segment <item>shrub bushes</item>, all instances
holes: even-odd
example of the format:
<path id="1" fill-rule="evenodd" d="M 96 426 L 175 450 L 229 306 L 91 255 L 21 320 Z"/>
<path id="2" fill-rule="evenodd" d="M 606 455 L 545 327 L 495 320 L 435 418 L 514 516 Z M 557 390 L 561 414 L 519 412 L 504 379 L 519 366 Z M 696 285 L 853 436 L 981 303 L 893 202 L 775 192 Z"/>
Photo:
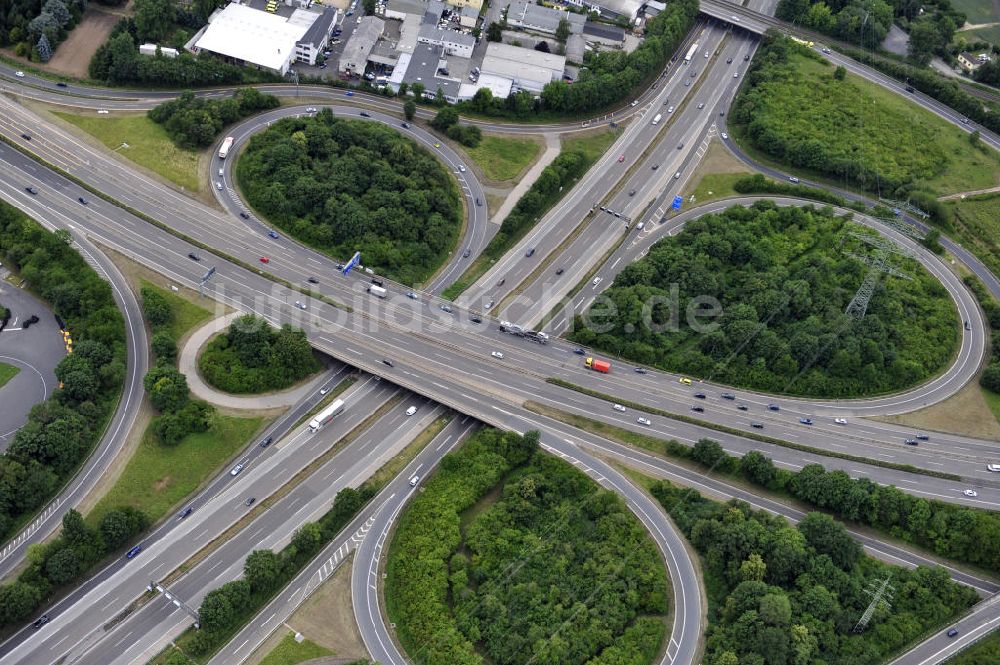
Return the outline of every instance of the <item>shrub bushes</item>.
<path id="1" fill-rule="evenodd" d="M 149 111 L 149 118 L 159 124 L 163 125 L 168 134 L 175 143 L 184 147 L 199 148 L 211 145 L 224 127 L 260 111 L 276 108 L 281 104 L 277 97 L 262 93 L 252 88 L 243 88 L 235 91 L 230 99 L 220 100 L 194 96 L 193 92 L 187 91 L 177 98 L 163 103 Z"/>
<path id="2" fill-rule="evenodd" d="M 321 369 L 322 365 L 316 358 L 304 332 L 286 324 L 279 330 L 272 329 L 265 320 L 251 315 L 246 315 L 232 322 L 226 334 L 217 337 L 211 341 L 199 358 L 199 368 L 206 381 L 217 388 L 233 393 L 255 393 L 284 388 Z"/>

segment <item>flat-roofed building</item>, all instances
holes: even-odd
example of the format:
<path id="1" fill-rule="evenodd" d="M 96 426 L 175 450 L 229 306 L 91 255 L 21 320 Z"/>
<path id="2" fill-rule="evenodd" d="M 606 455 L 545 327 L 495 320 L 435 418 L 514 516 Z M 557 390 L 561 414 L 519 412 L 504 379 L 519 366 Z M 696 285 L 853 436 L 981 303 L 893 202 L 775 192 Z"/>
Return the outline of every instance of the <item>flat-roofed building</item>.
<path id="1" fill-rule="evenodd" d="M 385 20 L 372 16 L 362 18 L 345 46 L 340 58 L 338 69 L 341 73 L 351 72 L 356 73 L 363 72 L 373 48 L 384 30 Z"/>
<path id="2" fill-rule="evenodd" d="M 548 34 L 555 34 L 561 20 L 567 20 L 570 25 L 570 34 L 578 34 L 582 32 L 586 17 L 581 14 L 544 7 L 526 0 L 518 0 L 509 5 L 507 20 L 509 25 Z"/>
<path id="3" fill-rule="evenodd" d="M 475 38 L 470 35 L 451 30 L 447 30 L 425 23 L 421 28 L 418 35 L 418 42 L 443 47 L 445 54 L 465 58 L 471 58 L 475 44 Z"/>
<path id="4" fill-rule="evenodd" d="M 482 73 L 510 79 L 513 83 L 513 90 L 525 90 L 538 93 L 550 82 L 561 79 L 565 70 L 566 57 L 492 41 L 488 45 L 481 69 Z"/>

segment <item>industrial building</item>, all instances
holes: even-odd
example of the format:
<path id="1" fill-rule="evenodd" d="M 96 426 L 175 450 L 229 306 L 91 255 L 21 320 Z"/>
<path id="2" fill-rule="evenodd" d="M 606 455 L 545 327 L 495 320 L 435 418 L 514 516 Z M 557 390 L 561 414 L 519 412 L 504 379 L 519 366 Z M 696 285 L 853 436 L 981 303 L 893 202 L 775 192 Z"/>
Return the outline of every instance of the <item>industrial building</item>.
<path id="1" fill-rule="evenodd" d="M 208 23 L 189 43 L 193 52 L 208 51 L 242 64 L 272 71 L 284 75 L 295 60 L 315 64 L 317 55 L 326 47 L 337 16 L 337 9 L 325 8 L 320 11 L 284 6 L 280 12 L 268 12 L 234 2 L 214 12 L 208 19 Z"/>
<path id="2" fill-rule="evenodd" d="M 555 34 L 561 20 L 567 20 L 570 24 L 570 34 L 578 34 L 582 32 L 586 17 L 581 14 L 544 7 L 526 0 L 518 0 L 509 5 L 507 16 L 507 23 L 512 26 L 527 30 L 531 30 L 548 34 Z"/>
<path id="3" fill-rule="evenodd" d="M 470 35 L 450 30 L 446 30 L 425 22 L 421 27 L 418 36 L 418 42 L 435 46 L 443 47 L 445 55 L 452 55 L 464 58 L 471 58 L 476 41 L 474 37 Z"/>
<path id="4" fill-rule="evenodd" d="M 492 41 L 487 47 L 481 70 L 483 75 L 489 74 L 494 76 L 511 79 L 513 91 L 525 90 L 539 94 L 544 86 L 553 81 L 561 80 L 564 74 L 566 58 L 563 56 L 524 48 Z"/>
<path id="5" fill-rule="evenodd" d="M 376 43 L 383 33 L 385 26 L 385 20 L 372 16 L 366 16 L 360 20 L 355 30 L 346 44 L 339 60 L 338 70 L 342 73 L 355 73 L 364 72 L 370 55 Z"/>

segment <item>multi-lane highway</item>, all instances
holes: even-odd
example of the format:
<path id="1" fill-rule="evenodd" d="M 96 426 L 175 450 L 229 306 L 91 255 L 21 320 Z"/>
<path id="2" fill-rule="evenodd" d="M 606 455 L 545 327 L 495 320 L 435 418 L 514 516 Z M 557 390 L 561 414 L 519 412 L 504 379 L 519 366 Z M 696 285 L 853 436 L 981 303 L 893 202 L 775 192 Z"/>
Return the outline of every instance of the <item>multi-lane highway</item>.
<path id="1" fill-rule="evenodd" d="M 331 260 L 283 238 L 279 250 L 267 244 L 272 263 L 254 273 L 202 252 L 219 271 L 209 288 L 218 299 L 267 316 L 271 321 L 305 324 L 314 346 L 488 423 L 520 431 L 540 428 L 547 450 L 575 461 L 622 495 L 649 528 L 665 556 L 675 588 L 675 626 L 665 659 L 690 663 L 697 655 L 701 610 L 695 575 L 682 541 L 653 503 L 592 453 L 610 454 L 613 444 L 524 409 L 524 400 L 536 400 L 638 430 L 630 413 L 625 422 L 605 402 L 552 386 L 544 379 L 556 377 L 626 399 L 676 412 L 686 412 L 694 391 L 662 373 L 634 374 L 619 363 L 610 377 L 585 372 L 571 347 L 558 342 L 544 347 L 497 333 L 494 322 L 472 323 L 465 308 L 453 316 L 438 309 L 443 303 L 424 293 L 411 300 L 395 285 L 387 302 L 375 302 L 364 294 L 364 277 L 339 277 Z M 591 254 L 566 246 L 576 263 L 600 258 L 621 240 L 624 224 L 612 215 L 591 213 L 590 192 L 614 212 L 639 219 L 646 206 L 670 194 L 697 158 L 690 146 L 704 140 L 731 98 L 754 46 L 751 39 L 722 27 L 702 26 L 688 43 L 701 39 L 699 55 L 690 65 L 672 67 L 665 80 L 625 114 L 637 116 L 607 156 L 590 172 L 586 198 L 570 193 L 556 221 L 539 224 L 537 261 L 557 249 L 575 223 L 592 216 L 585 231 Z M 266 240 L 257 228 L 195 202 L 143 177 L 5 100 L 0 130 L 15 143 L 24 130 L 34 134 L 30 149 L 81 180 L 198 241 L 253 266 Z M 988 442 L 936 434 L 916 451 L 899 445 L 912 434 L 907 428 L 852 420 L 846 428 L 832 424 L 833 415 L 856 416 L 909 410 L 925 397 L 907 395 L 847 404 L 819 404 L 746 393 L 739 398 L 766 424 L 768 434 L 835 450 L 845 445 L 877 459 L 893 459 L 960 474 L 986 488 L 995 486 L 983 464 L 996 449 Z M 101 200 L 84 209 L 74 202 L 82 189 L 4 146 L 0 151 L 0 189 L 6 199 L 85 237 L 100 241 L 187 285 L 195 284 L 208 265 L 185 258 L 195 247 Z M 98 625 L 119 602 L 135 597 L 124 571 L 153 575 L 134 562 L 114 572 L 115 585 L 99 584 L 80 593 L 64 612 L 82 641 L 69 652 L 86 654 L 82 662 L 125 662 L 155 645 L 149 641 L 182 623 L 184 617 L 142 609 L 108 635 L 86 632 L 86 625 Z M 957 306 L 976 323 L 963 341 L 963 352 L 948 374 L 927 388 L 926 399 L 935 400 L 954 392 L 971 374 L 967 369 L 981 360 L 985 331 L 976 306 L 955 293 Z M 653 432 L 687 441 L 711 435 L 739 451 L 763 446 L 737 436 L 724 437 L 696 425 L 653 417 Z M 968 483 L 921 477 L 913 493 L 995 508 L 999 499 L 987 490 L 973 502 L 959 493 Z M 354 308 L 350 313 L 310 299 L 305 313 L 289 305 L 303 295 L 273 283 L 259 273 L 263 270 L 296 285 L 316 274 L 323 295 Z M 68 635 L 55 644 L 48 627 L 8 648 L 43 659 L 65 652 Z M 369 620 L 362 623 L 366 644 L 385 645 L 379 657 L 390 663 L 399 659 L 369 596 Z M 747 416 L 715 396 L 719 387 L 697 386 L 713 395 L 707 421 L 745 429 Z M 179 543 L 174 528 L 169 536 L 155 541 L 139 560 L 165 564 L 168 549 L 176 557 L 191 553 L 192 542 Z M 880 482 L 906 482 L 910 474 L 849 462 L 851 475 L 867 475 Z M 217 565 L 235 576 L 245 551 L 225 546 Z M 516 251 L 504 259 L 517 274 L 508 287 L 524 282 L 533 272 Z M 148 108 L 153 94 L 131 99 L 120 93 L 117 99 L 83 101 L 122 104 L 113 108 Z M 794 469 L 810 456 L 777 446 L 769 454 Z M 199 508 L 211 536 L 228 526 L 225 516 Z M 376 538 L 367 538 L 356 561 L 377 566 Z M 373 514 L 372 534 L 384 533 L 394 510 Z M 480 247 L 488 240 L 475 223 L 462 247 Z M 56 90 L 34 81 L 30 93 L 65 100 Z M 433 285 L 443 286 L 463 264 L 454 260 Z M 398 113 L 396 103 L 365 97 L 366 104 Z M 824 416 L 814 427 L 797 423 L 799 415 Z M 469 304 L 507 294 L 471 293 Z M 653 126 L 655 112 L 678 119 Z M 203 585 L 217 586 L 219 575 L 198 577 Z M 27 183 L 40 185 L 37 198 L 23 192 Z M 372 119 L 398 124 L 398 116 L 379 115 Z M 503 362 L 489 356 L 492 349 L 504 350 Z M 780 413 L 766 410 L 772 401 L 781 403 Z M 626 448 L 621 453 L 633 460 L 642 456 Z M 330 100 L 338 91 L 315 90 Z M 572 131 L 579 126 L 555 125 L 554 129 Z M 238 480 L 265 480 L 250 473 Z M 535 133 L 546 127 L 532 126 L 522 129 Z M 474 186 L 467 181 L 467 205 Z M 239 535 L 256 530 L 257 520 Z M 651 241 L 656 228 L 641 236 Z M 994 590 L 980 580 L 979 589 Z"/>

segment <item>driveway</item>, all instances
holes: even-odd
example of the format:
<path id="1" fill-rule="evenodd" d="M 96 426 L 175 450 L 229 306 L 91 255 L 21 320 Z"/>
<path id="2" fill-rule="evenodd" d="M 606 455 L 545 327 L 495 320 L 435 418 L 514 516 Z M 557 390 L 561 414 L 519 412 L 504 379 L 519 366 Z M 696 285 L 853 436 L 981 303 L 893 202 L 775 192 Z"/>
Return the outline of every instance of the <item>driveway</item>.
<path id="1" fill-rule="evenodd" d="M 0 336 L 0 361 L 20 368 L 20 372 L 0 389 L 0 451 L 6 450 L 15 433 L 26 422 L 30 408 L 49 397 L 58 385 L 54 372 L 55 367 L 66 353 L 60 329 L 50 308 L 32 294 L 5 281 L 0 281 L 0 303 L 11 311 L 10 321 Z M 34 314 L 39 317 L 39 321 L 25 330 L 22 323 Z M 6 275 L 6 270 L 0 267 L 0 280 Z"/>

